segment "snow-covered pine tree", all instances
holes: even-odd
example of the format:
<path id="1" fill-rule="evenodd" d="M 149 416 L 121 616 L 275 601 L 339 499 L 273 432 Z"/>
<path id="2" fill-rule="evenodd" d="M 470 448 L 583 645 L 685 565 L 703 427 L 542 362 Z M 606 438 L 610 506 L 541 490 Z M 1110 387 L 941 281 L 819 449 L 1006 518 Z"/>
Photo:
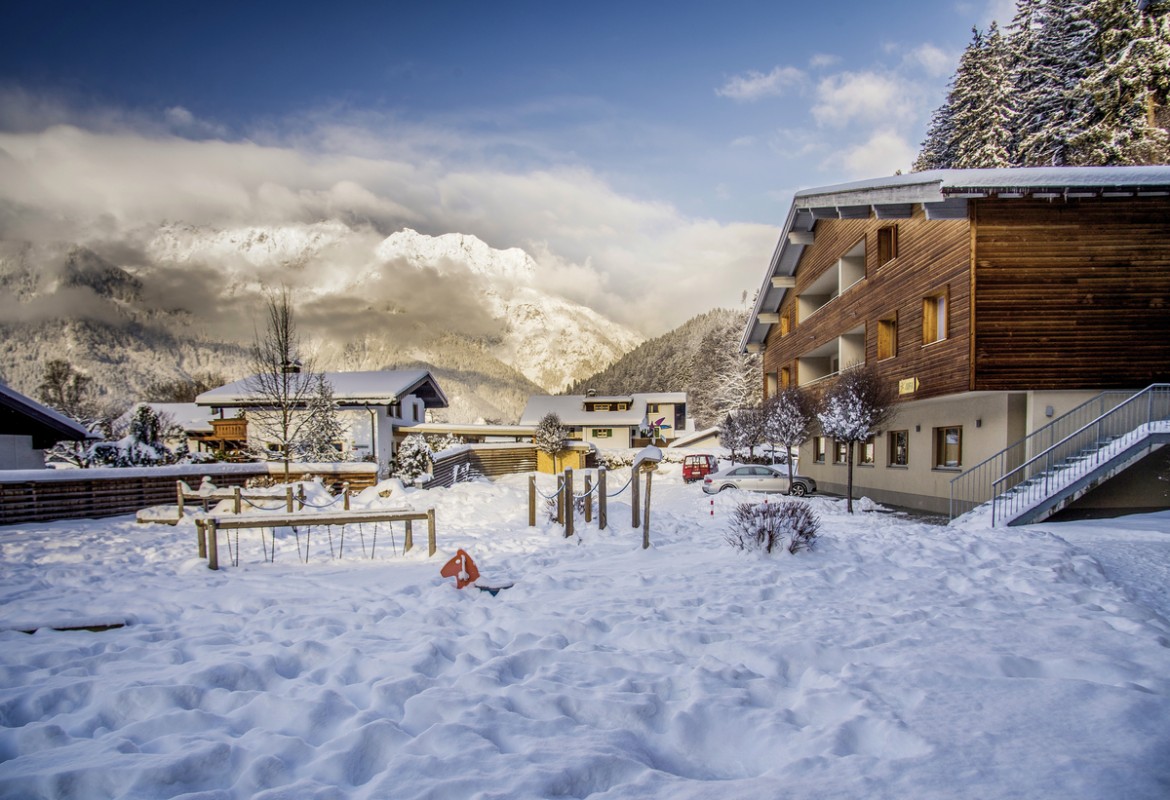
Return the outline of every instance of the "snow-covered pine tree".
<path id="1" fill-rule="evenodd" d="M 985 35 L 973 30 L 973 39 L 962 58 L 948 105 L 952 108 L 954 168 L 1005 168 L 1013 165 L 1012 144 L 1015 113 L 1012 87 L 1010 83 L 1010 54 L 1005 40 L 994 21 Z"/>
<path id="2" fill-rule="evenodd" d="M 535 432 L 534 439 L 537 450 L 546 454 L 552 458 L 554 473 L 557 469 L 557 457 L 564 449 L 564 442 L 568 435 L 567 431 L 562 424 L 559 416 L 554 412 L 548 412 L 539 422 Z"/>
<path id="3" fill-rule="evenodd" d="M 411 483 L 420 476 L 426 474 L 430 471 L 430 460 L 432 453 L 430 447 L 427 443 L 425 437 L 420 434 L 409 434 L 398 447 L 396 455 L 396 466 L 394 475 L 407 483 Z"/>
<path id="4" fill-rule="evenodd" d="M 342 460 L 341 454 L 335 445 L 341 438 L 344 432 L 344 428 L 337 415 L 337 405 L 330 382 L 322 373 L 317 373 L 313 376 L 314 384 L 313 393 L 307 403 L 307 413 L 309 418 L 303 430 L 303 434 L 297 444 L 298 454 L 303 461 L 322 463 L 330 463 Z"/>
<path id="5" fill-rule="evenodd" d="M 1071 139 L 1071 162 L 1080 165 L 1121 165 L 1162 164 L 1170 161 L 1170 134 L 1153 119 L 1156 105 L 1170 94 L 1170 12 L 1160 9 L 1146 9 L 1144 13 L 1136 13 L 1131 0 L 1092 0 L 1085 9 L 1085 16 L 1092 23 L 1094 60 L 1079 88 L 1088 106 L 1086 119 L 1078 126 L 1082 131 Z"/>
<path id="6" fill-rule="evenodd" d="M 1093 59 L 1093 27 L 1085 12 L 1086 0 L 1047 0 L 1036 8 L 1038 27 L 1031 53 L 1014 48 L 1017 59 L 1017 75 L 1023 80 L 1018 90 L 1020 137 L 1018 159 L 1022 166 L 1065 166 L 1069 164 L 1070 142 L 1082 132 L 1077 126 L 1087 121 L 1089 104 L 1078 88 L 1088 72 Z"/>
<path id="7" fill-rule="evenodd" d="M 892 419 L 895 413 L 896 394 L 893 385 L 880 377 L 872 366 L 862 364 L 847 369 L 839 374 L 824 397 L 821 409 L 817 414 L 823 434 L 828 437 L 847 444 L 847 512 L 853 514 L 853 469 L 855 445 L 864 442 Z"/>
<path id="8" fill-rule="evenodd" d="M 948 99 L 933 113 L 926 137 L 912 169 L 918 171 L 950 168 L 955 160 L 953 110 L 948 92 Z M 952 80 L 951 86 L 953 90 L 954 81 Z"/>
<path id="9" fill-rule="evenodd" d="M 1017 0 L 1015 16 L 1007 29 L 1006 44 L 1008 51 L 1010 86 L 1014 93 L 1017 116 L 1009 149 L 1014 157 L 1015 165 L 1019 165 L 1020 142 L 1023 135 L 1021 128 L 1025 120 L 1031 117 L 1021 98 L 1025 95 L 1032 96 L 1038 90 L 1041 80 L 1037 50 L 1042 17 L 1041 8 L 1047 0 Z"/>
<path id="10" fill-rule="evenodd" d="M 817 410 L 815 398 L 807 391 L 797 386 L 790 386 L 781 390 L 764 404 L 764 435 L 766 441 L 784 446 L 787 459 L 790 486 L 795 472 L 790 450 L 800 445 L 809 438 Z"/>

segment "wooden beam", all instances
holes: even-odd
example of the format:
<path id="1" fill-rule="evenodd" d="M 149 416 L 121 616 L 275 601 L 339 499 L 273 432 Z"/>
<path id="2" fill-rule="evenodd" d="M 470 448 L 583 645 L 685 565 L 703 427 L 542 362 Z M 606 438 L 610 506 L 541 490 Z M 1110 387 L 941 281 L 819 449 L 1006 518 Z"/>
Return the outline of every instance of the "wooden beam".
<path id="1" fill-rule="evenodd" d="M 788 233 L 788 240 L 791 245 L 812 245 L 814 242 L 814 231 L 799 231 L 793 230 Z"/>
<path id="2" fill-rule="evenodd" d="M 839 213 L 836 207 L 816 207 L 809 209 L 812 216 L 815 220 L 826 219 L 839 219 Z"/>
<path id="3" fill-rule="evenodd" d="M 746 345 L 745 351 L 749 353 L 757 353 L 761 352 L 762 348 L 761 343 L 750 343 Z"/>
<path id="4" fill-rule="evenodd" d="M 868 205 L 861 205 L 857 206 L 838 206 L 838 212 L 841 219 L 866 219 L 870 217 L 871 207 Z"/>
<path id="5" fill-rule="evenodd" d="M 757 323 L 762 324 L 779 324 L 780 318 L 779 313 L 772 313 L 762 312 L 757 315 Z"/>
<path id="6" fill-rule="evenodd" d="M 795 287 L 795 276 L 772 276 L 771 281 L 772 288 L 785 289 L 791 289 Z"/>
<path id="7" fill-rule="evenodd" d="M 890 204 L 874 205 L 875 216 L 879 219 L 907 219 L 911 218 L 913 210 L 913 204 L 907 203 L 901 204 Z"/>

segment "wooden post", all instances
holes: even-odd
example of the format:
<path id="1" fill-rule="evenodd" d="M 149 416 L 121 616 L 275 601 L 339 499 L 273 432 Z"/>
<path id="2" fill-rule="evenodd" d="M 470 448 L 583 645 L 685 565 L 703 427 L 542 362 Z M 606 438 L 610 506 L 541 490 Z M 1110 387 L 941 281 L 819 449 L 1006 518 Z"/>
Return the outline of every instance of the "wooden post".
<path id="1" fill-rule="evenodd" d="M 428 556 L 433 556 L 437 550 L 436 537 L 435 514 L 435 510 L 432 508 L 427 510 L 428 526 Z"/>
<path id="2" fill-rule="evenodd" d="M 238 515 L 242 512 L 242 494 L 241 487 L 235 486 L 233 489 L 233 499 L 234 513 Z"/>
<path id="3" fill-rule="evenodd" d="M 630 484 L 632 493 L 631 496 L 631 503 L 632 527 L 636 529 L 641 526 L 640 513 L 640 475 L 637 468 L 632 468 Z"/>
<path id="4" fill-rule="evenodd" d="M 646 471 L 645 507 L 643 517 L 643 541 L 642 545 L 643 549 L 648 549 L 650 545 L 649 533 L 650 519 L 651 488 L 652 480 L 652 471 Z"/>
<path id="5" fill-rule="evenodd" d="M 405 526 L 404 543 L 404 554 L 413 548 L 413 540 L 412 521 L 408 519 L 404 521 Z"/>
<path id="6" fill-rule="evenodd" d="M 205 529 L 207 533 L 208 541 L 208 568 L 214 570 L 218 570 L 218 532 L 214 518 L 208 520 Z"/>
<path id="7" fill-rule="evenodd" d="M 196 519 L 195 521 L 197 533 L 198 554 L 199 558 L 207 558 L 206 533 L 204 527 L 204 521 L 201 519 Z"/>
<path id="8" fill-rule="evenodd" d="M 529 479 L 528 514 L 528 523 L 529 527 L 535 527 L 536 523 L 536 479 L 534 474 L 530 474 Z"/>
<path id="9" fill-rule="evenodd" d="M 583 477 L 584 484 L 583 491 L 585 495 L 585 506 L 584 517 L 586 523 L 591 523 L 593 515 L 592 512 L 593 506 L 592 495 L 591 491 L 592 487 L 591 476 L 587 473 Z"/>
<path id="10" fill-rule="evenodd" d="M 346 512 L 350 510 L 349 482 L 347 481 L 342 483 L 343 503 L 343 508 Z"/>
<path id="11" fill-rule="evenodd" d="M 183 485 L 183 481 L 179 480 L 176 483 L 178 514 L 179 519 L 181 520 L 184 514 L 184 504 Z"/>
<path id="12" fill-rule="evenodd" d="M 564 523 L 564 481 L 562 475 L 557 475 L 557 523 L 563 525 Z"/>
<path id="13" fill-rule="evenodd" d="M 286 509 L 289 514 L 293 513 L 293 489 L 291 485 L 286 485 Z"/>
<path id="14" fill-rule="evenodd" d="M 573 535 L 575 506 L 573 482 L 573 472 L 572 468 L 566 468 L 564 475 L 564 491 L 565 525 L 564 535 L 567 539 Z"/>
<path id="15" fill-rule="evenodd" d="M 299 484 L 297 488 L 298 506 L 299 506 L 298 510 L 303 510 L 305 506 L 305 490 L 303 484 Z"/>
<path id="16" fill-rule="evenodd" d="M 604 530 L 607 525 L 607 471 L 604 466 L 599 468 L 598 473 L 598 517 L 599 529 Z"/>

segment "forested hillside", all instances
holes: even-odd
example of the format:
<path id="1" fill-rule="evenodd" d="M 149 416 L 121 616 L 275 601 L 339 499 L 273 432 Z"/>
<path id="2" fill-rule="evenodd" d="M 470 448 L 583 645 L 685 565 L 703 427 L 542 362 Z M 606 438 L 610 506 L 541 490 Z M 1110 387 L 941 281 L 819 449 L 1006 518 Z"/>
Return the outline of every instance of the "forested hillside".
<path id="1" fill-rule="evenodd" d="M 744 328 L 747 312 L 742 310 L 716 309 L 694 317 L 674 330 L 642 344 L 599 373 L 570 385 L 565 394 L 583 394 L 589 389 L 601 394 L 678 391 L 687 391 L 689 413 L 699 429 L 716 424 L 728 410 L 759 402 L 761 391 L 759 356 L 738 353 L 738 344 Z"/>
<path id="2" fill-rule="evenodd" d="M 914 169 L 1164 164 L 1170 159 L 1170 2 L 1163 0 L 1018 0 L 1016 14 L 1005 33 L 993 23 L 986 32 L 977 30 L 962 57 L 944 104 L 935 112 Z"/>

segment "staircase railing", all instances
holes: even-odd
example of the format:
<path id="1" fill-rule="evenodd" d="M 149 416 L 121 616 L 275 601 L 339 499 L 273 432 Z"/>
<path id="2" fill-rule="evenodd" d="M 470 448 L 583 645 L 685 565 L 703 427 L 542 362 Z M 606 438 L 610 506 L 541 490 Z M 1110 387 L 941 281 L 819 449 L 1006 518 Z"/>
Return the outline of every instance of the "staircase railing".
<path id="1" fill-rule="evenodd" d="M 992 524 L 1010 520 L 1106 463 L 1155 430 L 1170 428 L 1170 384 L 1154 384 L 1104 413 L 1007 472 L 993 482 Z"/>
<path id="2" fill-rule="evenodd" d="M 950 483 L 950 518 L 953 519 L 992 499 L 994 482 L 1023 463 L 1032 455 L 1051 446 L 1133 396 L 1134 391 L 1106 391 L 1092 398 L 952 479 Z"/>

